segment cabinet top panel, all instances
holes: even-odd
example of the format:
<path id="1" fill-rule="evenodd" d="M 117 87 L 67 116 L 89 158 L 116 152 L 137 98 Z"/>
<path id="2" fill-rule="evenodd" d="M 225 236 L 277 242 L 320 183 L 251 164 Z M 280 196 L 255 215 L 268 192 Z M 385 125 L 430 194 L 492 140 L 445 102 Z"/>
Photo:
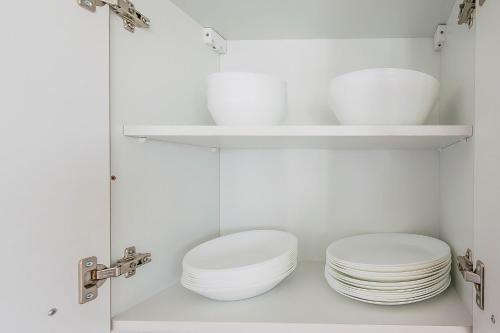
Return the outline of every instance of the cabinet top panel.
<path id="1" fill-rule="evenodd" d="M 269 39 L 349 38 L 400 38 L 433 37 L 437 25 L 447 22 L 455 0 L 314 0 L 170 0 L 203 26 L 214 28 L 228 40 Z"/>

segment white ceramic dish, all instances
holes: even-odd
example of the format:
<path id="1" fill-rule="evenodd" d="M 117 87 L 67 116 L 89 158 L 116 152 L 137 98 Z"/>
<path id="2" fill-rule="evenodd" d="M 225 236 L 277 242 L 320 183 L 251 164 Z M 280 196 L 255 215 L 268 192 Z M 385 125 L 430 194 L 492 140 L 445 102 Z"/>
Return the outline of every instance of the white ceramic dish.
<path id="1" fill-rule="evenodd" d="M 374 278 L 386 280 L 390 279 L 405 278 L 410 278 L 424 276 L 429 276 L 441 271 L 445 268 L 451 266 L 451 258 L 449 260 L 432 267 L 422 270 L 413 271 L 391 272 L 373 272 L 361 270 L 357 270 L 336 265 L 328 264 L 331 268 L 344 274 L 357 278 L 370 280 L 370 278 Z"/>
<path id="2" fill-rule="evenodd" d="M 271 230 L 255 230 L 223 236 L 204 243 L 194 248 L 185 255 L 183 262 L 183 274 L 180 282 L 184 287 L 199 294 L 215 300 L 237 300 L 256 296 L 267 291 L 275 286 L 290 274 L 295 268 L 297 264 L 297 237 L 287 232 Z"/>
<path id="3" fill-rule="evenodd" d="M 423 264 L 417 265 L 412 265 L 390 266 L 392 267 L 382 266 L 372 265 L 372 266 L 342 261 L 337 260 L 336 258 L 331 258 L 327 257 L 327 262 L 333 265 L 339 266 L 345 268 L 353 269 L 361 271 L 374 272 L 385 273 L 414 272 L 432 269 L 434 267 L 441 264 L 451 260 L 451 252 L 450 255 L 446 257 Z"/>
<path id="4" fill-rule="evenodd" d="M 334 290 L 339 290 L 343 292 L 360 298 L 383 301 L 398 301 L 407 299 L 412 298 L 420 297 L 424 295 L 432 293 L 437 290 L 441 288 L 445 284 L 449 283 L 450 277 L 449 275 L 443 278 L 432 285 L 417 289 L 405 291 L 384 292 L 371 290 L 365 290 L 361 288 L 356 288 L 349 285 L 344 284 L 339 281 L 334 279 L 331 281 L 331 285 L 335 286 Z"/>
<path id="5" fill-rule="evenodd" d="M 381 282 L 361 280 L 350 277 L 340 273 L 334 270 L 327 266 L 325 266 L 327 273 L 333 278 L 351 285 L 366 289 L 394 291 L 395 290 L 405 290 L 414 288 L 418 288 L 436 283 L 439 280 L 449 275 L 451 269 L 451 265 L 448 270 L 439 273 L 425 278 L 410 281 L 396 282 Z"/>
<path id="6" fill-rule="evenodd" d="M 444 291 L 449 287 L 449 283 L 448 285 L 444 285 L 441 289 L 437 290 L 433 293 L 420 297 L 397 302 L 391 302 L 377 301 L 369 300 L 353 296 L 345 293 L 338 290 L 334 290 L 344 296 L 357 301 L 371 304 L 380 305 L 402 305 L 415 303 L 424 301 L 440 294 Z"/>
<path id="7" fill-rule="evenodd" d="M 283 267 L 288 267 L 297 261 L 297 252 L 294 251 L 285 256 L 280 256 L 279 260 L 268 261 L 265 264 L 253 266 L 247 269 L 227 270 L 227 269 L 216 271 L 211 270 L 207 272 L 201 271 L 192 271 L 188 268 L 184 268 L 183 273 L 183 277 L 195 280 L 223 280 L 240 278 L 250 274 L 266 273 L 275 270 L 279 270 Z"/>
<path id="8" fill-rule="evenodd" d="M 346 125 L 420 125 L 424 123 L 428 115 L 435 105 L 439 92 L 439 81 L 427 74 L 412 70 L 392 68 L 377 68 L 357 71 L 338 76 L 331 81 L 329 90 L 330 106 L 341 124 Z"/>
<path id="9" fill-rule="evenodd" d="M 271 230 L 252 230 L 223 236 L 206 242 L 194 248 L 187 253 L 183 260 L 183 267 L 193 272 L 205 274 L 206 273 L 218 273 L 235 272 L 242 270 L 257 268 L 268 263 L 274 263 L 281 260 L 283 256 L 289 255 L 290 251 L 297 248 L 297 238 L 293 235 L 287 232 Z"/>
<path id="10" fill-rule="evenodd" d="M 201 295 L 214 300 L 223 301 L 233 301 L 245 299 L 257 296 L 262 294 L 272 289 L 276 286 L 292 273 L 297 266 L 292 266 L 289 271 L 279 276 L 272 279 L 255 284 L 242 287 L 230 288 L 226 288 L 210 289 L 206 288 L 200 289 L 185 287 Z"/>
<path id="11" fill-rule="evenodd" d="M 367 303 L 379 305 L 401 305 L 414 303 L 426 300 L 436 296 L 446 290 L 451 282 L 450 278 L 448 284 L 446 284 L 441 288 L 432 293 L 419 297 L 414 298 L 410 298 L 402 301 L 389 301 L 389 302 L 370 300 L 361 298 L 353 296 L 347 293 L 337 290 L 329 283 L 335 280 L 327 275 L 324 275 L 329 285 L 337 292 L 342 295 L 355 300 Z"/>
<path id="12" fill-rule="evenodd" d="M 343 263 L 347 266 L 374 272 L 396 272 L 421 269 L 432 266 L 437 262 L 450 257 L 451 252 L 449 246 L 441 240 L 425 236 L 412 234 L 398 233 L 383 233 L 379 234 L 371 234 L 355 236 L 341 239 L 334 242 L 328 247 L 326 252 L 327 258 L 334 258 L 335 262 Z"/>
<path id="13" fill-rule="evenodd" d="M 387 282 L 397 282 L 412 281 L 421 279 L 429 277 L 436 275 L 441 274 L 446 271 L 448 271 L 451 266 L 451 262 L 449 264 L 438 271 L 418 275 L 404 276 L 382 276 L 378 275 L 362 274 L 358 272 L 354 271 L 350 271 L 346 272 L 347 271 L 338 270 L 339 272 L 364 281 Z"/>
<path id="14" fill-rule="evenodd" d="M 240 72 L 222 72 L 209 75 L 207 81 L 207 94 L 208 108 L 214 120 L 217 125 L 236 126 L 254 126 L 277 125 L 281 124 L 286 116 L 287 106 L 287 100 L 286 83 L 276 78 L 263 74 Z"/>
<path id="15" fill-rule="evenodd" d="M 200 278 L 187 276 L 183 274 L 182 279 L 183 284 L 198 287 L 207 287 L 230 286 L 238 286 L 261 282 L 261 281 L 278 276 L 288 271 L 289 269 L 297 264 L 297 259 L 287 262 L 277 267 L 264 270 L 256 270 L 240 275 L 233 275 L 216 278 Z"/>

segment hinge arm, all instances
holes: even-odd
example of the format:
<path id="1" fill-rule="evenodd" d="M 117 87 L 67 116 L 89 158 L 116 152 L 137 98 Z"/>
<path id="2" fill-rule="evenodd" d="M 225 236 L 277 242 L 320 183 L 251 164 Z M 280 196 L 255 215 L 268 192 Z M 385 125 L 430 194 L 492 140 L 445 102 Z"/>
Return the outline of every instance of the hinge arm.
<path id="1" fill-rule="evenodd" d="M 476 294 L 476 303 L 480 309 L 484 309 L 484 277 L 485 265 L 479 260 L 476 261 L 476 265 L 475 269 L 472 259 L 472 253 L 470 249 L 467 249 L 465 256 L 457 256 L 457 267 L 465 281 L 473 283 L 475 288 Z"/>
<path id="2" fill-rule="evenodd" d="M 123 20 L 124 25 L 125 29 L 131 32 L 134 32 L 136 27 L 145 28 L 150 28 L 150 20 L 145 16 L 135 9 L 134 4 L 129 0 L 77 0 L 79 5 L 84 8 L 92 12 L 95 12 L 97 6 L 102 7 L 100 6 L 108 5 L 113 12 L 120 16 Z"/>

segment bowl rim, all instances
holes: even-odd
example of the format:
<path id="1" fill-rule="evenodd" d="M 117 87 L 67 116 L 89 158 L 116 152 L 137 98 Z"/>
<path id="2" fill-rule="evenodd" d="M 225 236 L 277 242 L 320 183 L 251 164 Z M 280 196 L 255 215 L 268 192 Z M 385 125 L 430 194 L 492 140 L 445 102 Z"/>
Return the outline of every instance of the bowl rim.
<path id="1" fill-rule="evenodd" d="M 440 82 L 438 79 L 431 75 L 427 73 L 416 70 L 404 68 L 392 67 L 376 67 L 374 68 L 368 68 L 344 73 L 334 77 L 331 81 L 332 82 L 333 82 L 338 79 L 357 74 L 365 72 L 383 71 L 386 72 L 386 71 L 399 72 L 413 73 L 430 79 L 436 84 L 440 87 Z"/>
<path id="2" fill-rule="evenodd" d="M 208 80 L 214 77 L 229 75 L 243 75 L 263 78 L 268 79 L 279 82 L 283 84 L 284 84 L 288 83 L 284 80 L 272 75 L 264 73 L 245 71 L 218 71 L 220 72 L 215 72 L 210 74 L 207 76 L 207 80 Z"/>

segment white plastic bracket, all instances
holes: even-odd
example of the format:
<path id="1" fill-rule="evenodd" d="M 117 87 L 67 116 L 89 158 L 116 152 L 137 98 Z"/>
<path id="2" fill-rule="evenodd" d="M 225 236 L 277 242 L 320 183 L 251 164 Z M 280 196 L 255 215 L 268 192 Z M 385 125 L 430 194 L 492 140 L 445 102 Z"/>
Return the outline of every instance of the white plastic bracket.
<path id="1" fill-rule="evenodd" d="M 447 26 L 443 24 L 442 25 L 438 25 L 434 36 L 434 48 L 436 51 L 440 51 L 443 47 L 446 41 L 447 37 Z"/>
<path id="2" fill-rule="evenodd" d="M 213 51 L 219 54 L 225 54 L 227 51 L 227 42 L 218 32 L 211 28 L 203 28 L 203 37 L 204 43 L 210 47 Z"/>

